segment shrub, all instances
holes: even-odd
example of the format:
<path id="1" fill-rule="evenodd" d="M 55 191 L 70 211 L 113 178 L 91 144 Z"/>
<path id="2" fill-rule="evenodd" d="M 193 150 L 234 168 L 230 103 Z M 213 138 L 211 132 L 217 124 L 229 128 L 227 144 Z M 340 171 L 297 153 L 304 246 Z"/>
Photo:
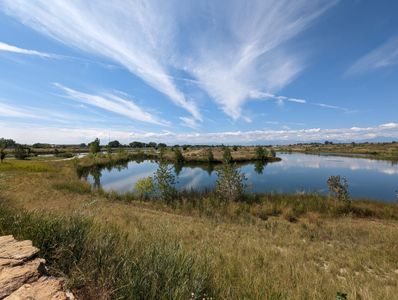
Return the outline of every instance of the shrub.
<path id="1" fill-rule="evenodd" d="M 230 163 L 224 162 L 222 167 L 217 173 L 218 176 L 216 184 L 216 193 L 220 199 L 230 201 L 234 201 L 238 200 L 243 197 L 246 187 L 245 181 L 246 181 L 245 175 L 241 173 L 236 165 Z"/>
<path id="2" fill-rule="evenodd" d="M 152 177 L 148 176 L 149 177 L 143 178 L 137 181 L 134 187 L 135 192 L 136 192 L 141 199 L 149 199 L 153 194 L 155 190 L 155 185 L 153 180 Z"/>
<path id="3" fill-rule="evenodd" d="M 155 180 L 157 193 L 159 198 L 167 203 L 170 203 L 177 198 L 177 192 L 175 188 L 175 177 L 170 167 L 162 160 L 159 164 L 154 176 Z"/>
<path id="4" fill-rule="evenodd" d="M 345 177 L 337 176 L 332 176 L 327 180 L 327 184 L 330 191 L 334 196 L 334 197 L 340 201 L 345 201 L 349 202 L 350 200 L 348 190 L 348 183 Z"/>
<path id="5" fill-rule="evenodd" d="M 23 146 L 19 145 L 15 148 L 14 153 L 14 155 L 16 159 L 21 160 L 23 160 L 27 158 L 28 157 L 28 153 L 26 149 Z"/>
<path id="6" fill-rule="evenodd" d="M 269 156 L 273 158 L 277 157 L 276 156 L 276 153 L 272 148 L 269 152 Z"/>

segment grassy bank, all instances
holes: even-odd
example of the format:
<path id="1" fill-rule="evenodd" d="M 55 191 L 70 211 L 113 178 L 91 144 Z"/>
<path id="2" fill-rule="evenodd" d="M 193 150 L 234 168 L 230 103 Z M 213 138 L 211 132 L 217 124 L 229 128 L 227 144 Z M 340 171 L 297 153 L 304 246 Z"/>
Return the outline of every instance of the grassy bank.
<path id="1" fill-rule="evenodd" d="M 360 143 L 338 144 L 298 144 L 294 145 L 280 146 L 276 148 L 277 151 L 290 152 L 297 152 L 313 154 L 323 154 L 345 156 L 350 156 L 354 157 L 376 159 L 387 160 L 395 162 L 398 162 L 398 143 L 395 142 L 391 143 Z"/>
<path id="2" fill-rule="evenodd" d="M 154 290 L 158 293 L 156 298 L 185 298 L 185 292 L 193 288 L 188 278 L 200 278 L 197 291 L 205 290 L 216 299 L 336 299 L 337 292 L 348 293 L 347 299 L 394 299 L 398 293 L 398 226 L 396 206 L 366 201 L 354 202 L 350 209 L 328 198 L 317 195 L 284 195 L 272 194 L 249 198 L 242 202 L 224 204 L 216 202 L 210 195 L 186 194 L 172 206 L 156 201 L 145 202 L 96 191 L 76 177 L 73 162 L 10 161 L 0 167 L 0 196 L 6 207 L 2 215 L 3 233 L 12 233 L 21 238 L 30 238 L 45 251 L 44 256 L 51 261 L 52 271 L 68 274 L 71 285 L 92 298 L 145 298 L 154 294 L 141 295 L 123 288 L 119 292 L 113 288 L 127 282 L 135 285 L 136 289 Z M 70 253 L 80 253 L 81 259 L 69 258 Z M 157 277 L 170 284 L 166 289 L 163 284 L 157 283 Z M 118 273 L 113 266 L 121 264 L 122 272 Z M 56 245 L 68 250 L 58 254 Z M 137 283 L 140 278 L 149 278 L 145 284 Z M 145 277 L 145 270 L 149 272 L 151 277 Z M 69 247 L 79 247 L 71 252 Z M 74 245 L 74 240 L 79 241 L 79 245 Z M 147 286 L 148 281 L 156 283 Z M 139 266 L 129 266 L 132 262 Z M 146 263 L 137 262 L 138 258 Z M 73 225 L 80 222 L 84 225 Z M 119 241 L 112 246 L 114 240 Z"/>

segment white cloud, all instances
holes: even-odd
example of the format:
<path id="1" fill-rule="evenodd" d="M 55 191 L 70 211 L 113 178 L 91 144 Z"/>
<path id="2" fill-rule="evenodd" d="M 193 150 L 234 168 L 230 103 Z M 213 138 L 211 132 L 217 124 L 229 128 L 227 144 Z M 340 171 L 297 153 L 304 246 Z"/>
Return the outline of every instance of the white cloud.
<path id="1" fill-rule="evenodd" d="M 117 95 L 106 93 L 102 95 L 96 95 L 84 93 L 61 85 L 57 83 L 53 84 L 63 91 L 67 97 L 73 100 L 77 101 L 93 106 L 127 117 L 130 119 L 165 126 L 169 125 L 169 123 L 165 121 L 161 120 L 149 113 L 145 111 L 130 100 L 126 100 Z"/>
<path id="2" fill-rule="evenodd" d="M 158 0 L 134 1 L 121 0 L 109 1 L 49 1 L 3 0 L 5 11 L 9 14 L 15 16 L 27 25 L 64 43 L 89 52 L 102 55 L 118 62 L 156 89 L 165 94 L 177 105 L 189 112 L 196 121 L 202 121 L 202 116 L 195 102 L 184 95 L 175 82 L 176 74 L 185 73 L 215 101 L 227 115 L 235 119 L 242 117 L 242 107 L 250 98 L 251 91 L 255 89 L 276 92 L 291 82 L 304 67 L 303 56 L 288 43 L 302 32 L 318 17 L 337 1 L 328 1 L 301 0 L 293 1 L 286 0 L 216 1 L 162 1 Z"/>
<path id="3" fill-rule="evenodd" d="M 374 70 L 398 64 L 398 36 L 390 39 L 386 42 L 380 46 L 368 53 L 358 60 L 347 70 L 346 75 L 353 75 L 363 73 L 372 70 Z"/>
<path id="4" fill-rule="evenodd" d="M 179 119 L 182 121 L 181 124 L 183 126 L 194 129 L 197 129 L 199 126 L 198 122 L 193 118 L 185 117 L 180 117 Z"/>
<path id="5" fill-rule="evenodd" d="M 41 0 L 35 2 L 20 0 L 10 1 L 3 1 L 7 13 L 17 16 L 21 21 L 37 30 L 54 38 L 64 43 L 89 52 L 102 55 L 120 63 L 133 73 L 137 75 L 150 85 L 168 96 L 176 104 L 182 107 L 189 112 L 198 120 L 203 119 L 195 103 L 186 99 L 182 92 L 178 90 L 168 75 L 167 64 L 163 64 L 163 52 L 169 53 L 168 46 L 168 40 L 172 38 L 169 31 L 170 23 L 161 15 L 156 15 L 156 8 L 163 12 L 160 6 L 150 2 L 114 1 L 110 2 L 104 1 L 94 3 L 83 1 L 51 1 Z"/>
<path id="6" fill-rule="evenodd" d="M 37 115 L 33 114 L 27 110 L 23 109 L 13 106 L 0 102 L 0 116 L 6 117 L 19 118 L 39 118 Z"/>
<path id="7" fill-rule="evenodd" d="M 22 48 L 17 47 L 12 45 L 1 42 L 0 43 L 0 51 L 7 52 L 15 53 L 20 54 L 34 56 L 38 56 L 44 58 L 54 58 L 58 57 L 57 55 L 43 52 L 41 52 L 34 50 L 30 50 Z"/>
<path id="8" fill-rule="evenodd" d="M 54 143 L 76 143 L 87 142 L 97 137 L 108 140 L 109 134 L 114 138 L 126 143 L 134 140 L 164 142 L 170 144 L 181 144 L 185 143 L 194 144 L 235 144 L 276 143 L 309 142 L 329 140 L 344 142 L 358 141 L 377 138 L 384 138 L 397 139 L 398 135 L 398 127 L 386 126 L 381 125 L 373 127 L 362 128 L 358 127 L 346 128 L 326 129 L 314 128 L 295 130 L 265 130 L 245 131 L 223 132 L 203 133 L 195 132 L 191 133 L 157 132 L 140 132 L 124 130 L 114 130 L 107 128 L 92 128 L 82 129 L 58 127 L 43 127 L 36 125 L 25 126 L 21 124 L 13 125 L 6 123 L 0 124 L 2 131 L 2 135 L 16 140 L 23 143 L 45 142 Z M 30 135 L 26 134 L 29 129 Z"/>
<path id="9" fill-rule="evenodd" d="M 270 93 L 254 90 L 249 93 L 250 98 L 255 99 L 259 99 L 263 100 L 272 99 L 277 101 L 278 105 L 283 105 L 285 101 L 301 104 L 308 104 L 324 108 L 338 110 L 345 112 L 349 112 L 352 111 L 347 108 L 339 106 L 326 104 L 322 103 L 316 103 L 308 102 L 308 101 L 304 99 L 292 98 L 284 96 L 276 95 Z"/>

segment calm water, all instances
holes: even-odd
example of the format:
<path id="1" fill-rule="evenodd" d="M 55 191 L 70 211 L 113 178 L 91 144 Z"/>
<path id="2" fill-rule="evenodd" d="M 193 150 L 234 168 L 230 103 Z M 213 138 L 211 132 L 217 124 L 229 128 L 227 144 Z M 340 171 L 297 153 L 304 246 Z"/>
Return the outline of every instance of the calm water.
<path id="1" fill-rule="evenodd" d="M 396 201 L 395 195 L 398 188 L 398 165 L 390 162 L 359 158 L 301 154 L 285 154 L 279 153 L 278 155 L 283 161 L 262 165 L 252 163 L 239 166 L 248 179 L 249 190 L 256 192 L 281 192 L 292 193 L 304 191 L 311 192 L 328 193 L 326 183 L 329 176 L 334 175 L 345 176 L 349 183 L 350 194 L 354 197 L 361 197 L 379 199 L 390 202 Z M 114 190 L 120 192 L 133 191 L 135 182 L 141 178 L 153 175 L 157 167 L 157 163 L 148 160 L 140 163 L 130 162 L 123 166 L 105 169 L 95 174 L 91 174 L 86 178 L 93 184 L 100 184 L 104 190 Z M 177 188 L 182 189 L 199 189 L 213 188 L 217 177 L 216 171 L 207 165 L 183 166 L 179 171 L 177 168 Z"/>

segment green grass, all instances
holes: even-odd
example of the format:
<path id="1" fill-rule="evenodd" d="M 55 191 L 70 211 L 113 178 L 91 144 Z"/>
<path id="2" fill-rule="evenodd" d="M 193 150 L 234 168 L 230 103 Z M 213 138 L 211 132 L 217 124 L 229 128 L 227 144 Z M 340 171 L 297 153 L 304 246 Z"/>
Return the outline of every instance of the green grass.
<path id="1" fill-rule="evenodd" d="M 78 215 L 58 217 L 39 212 L 29 212 L 7 208 L 4 204 L 0 206 L 0 235 L 12 234 L 16 239 L 30 239 L 40 250 L 39 256 L 45 258 L 50 268 L 51 274 L 69 277 L 68 285 L 82 298 L 125 299 L 191 299 L 202 299 L 206 297 L 216 297 L 217 291 L 212 280 L 212 271 L 203 256 L 199 259 L 186 251 L 181 244 L 168 237 L 167 233 L 155 232 L 150 236 L 139 234 L 129 237 L 113 225 L 102 226 L 95 224 L 92 220 Z"/>
<path id="2" fill-rule="evenodd" d="M 0 172 L 3 171 L 19 171 L 38 172 L 49 172 L 54 171 L 54 168 L 48 164 L 39 161 L 33 160 L 17 160 L 13 159 L 11 160 L 6 160 L 2 163 L 0 163 Z"/>

